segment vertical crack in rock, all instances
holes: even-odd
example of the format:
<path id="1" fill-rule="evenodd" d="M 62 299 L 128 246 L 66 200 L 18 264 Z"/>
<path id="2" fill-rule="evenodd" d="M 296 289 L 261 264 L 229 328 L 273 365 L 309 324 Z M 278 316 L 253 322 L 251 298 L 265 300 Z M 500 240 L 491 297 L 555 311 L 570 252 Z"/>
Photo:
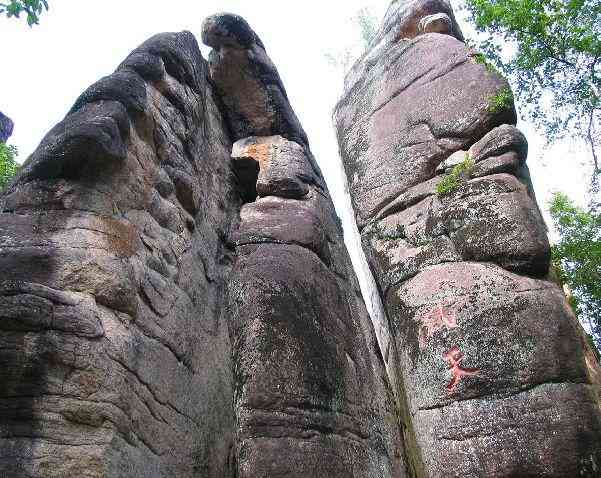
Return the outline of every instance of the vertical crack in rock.
<path id="1" fill-rule="evenodd" d="M 509 88 L 505 80 L 474 60 L 473 53 L 464 43 L 448 2 L 441 0 L 393 1 L 375 41 L 346 77 L 344 95 L 335 109 L 334 121 L 365 254 L 376 279 L 388 315 L 394 353 L 386 356 L 388 373 L 398 372 L 397 398 L 402 405 L 408 465 L 413 475 L 426 477 L 599 476 L 601 468 L 601 419 L 598 396 L 592 384 L 599 366 L 590 366 L 578 325 L 560 288 L 548 279 L 550 252 L 544 224 L 533 194 L 526 163 L 527 141 L 515 125 L 516 115 L 512 99 L 492 108 L 493 100 Z"/>
<path id="2" fill-rule="evenodd" d="M 309 149 L 307 138 L 290 106 L 283 85 L 260 40 L 245 21 L 236 15 L 222 14 L 207 18 L 203 26 L 202 40 L 213 49 L 209 60 L 211 80 L 219 94 L 234 141 L 232 157 L 244 203 L 241 209 L 239 225 L 229 235 L 237 256 L 229 282 L 229 318 L 235 370 L 236 464 L 240 478 L 292 476 L 305 477 L 332 477 L 405 476 L 403 448 L 394 401 L 371 323 L 363 302 L 343 239 L 341 227 L 321 173 Z"/>

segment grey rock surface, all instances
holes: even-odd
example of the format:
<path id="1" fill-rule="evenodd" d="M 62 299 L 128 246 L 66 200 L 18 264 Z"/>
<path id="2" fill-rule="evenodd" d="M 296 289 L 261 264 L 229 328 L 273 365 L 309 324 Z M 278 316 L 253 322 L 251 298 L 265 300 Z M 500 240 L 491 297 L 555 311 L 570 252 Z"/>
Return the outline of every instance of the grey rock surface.
<path id="1" fill-rule="evenodd" d="M 393 2 L 371 47 L 352 68 L 345 81 L 345 91 L 333 115 L 364 250 L 386 308 L 388 322 L 375 328 L 393 339 L 386 365 L 400 404 L 410 475 L 428 477 L 599 476 L 601 459 L 601 419 L 598 390 L 598 366 L 592 366 L 581 333 L 561 289 L 548 278 L 550 256 L 546 230 L 532 191 L 526 162 L 527 141 L 514 125 L 516 117 L 512 100 L 500 108 L 491 108 L 491 99 L 508 88 L 506 81 L 477 62 L 454 26 L 448 2 Z M 464 171 L 454 177 L 453 172 L 460 164 Z"/>
<path id="2" fill-rule="evenodd" d="M 15 477 L 152 477 L 233 476 L 231 452 L 234 441 L 233 382 L 230 341 L 223 306 L 232 259 L 224 239 L 237 219 L 240 200 L 230 162 L 231 141 L 207 78 L 207 68 L 192 34 L 185 32 L 159 34 L 138 47 L 113 74 L 99 81 L 83 93 L 64 120 L 52 129 L 23 167 L 18 178 L 0 198 L 0 358 L 1 368 L 0 409 L 0 476 Z"/>

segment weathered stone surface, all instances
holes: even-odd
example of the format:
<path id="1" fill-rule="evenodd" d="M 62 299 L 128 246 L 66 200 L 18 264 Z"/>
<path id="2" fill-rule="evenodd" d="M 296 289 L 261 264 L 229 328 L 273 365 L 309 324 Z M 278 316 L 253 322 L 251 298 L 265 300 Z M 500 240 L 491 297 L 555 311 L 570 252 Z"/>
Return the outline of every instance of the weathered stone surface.
<path id="1" fill-rule="evenodd" d="M 466 149 L 494 126 L 515 122 L 515 111 L 512 104 L 505 109 L 492 113 L 489 108 L 490 99 L 508 85 L 505 80 L 488 72 L 484 66 L 475 62 L 466 46 L 458 40 L 448 35 L 432 33 L 418 36 L 410 41 L 396 41 L 386 45 L 379 54 L 379 60 L 364 71 L 364 76 L 352 80 L 356 66 L 347 78 L 347 93 L 339 103 L 334 114 L 359 227 L 363 228 L 371 217 L 408 189 L 431 178 L 439 163 L 456 151 Z"/>
<path id="2" fill-rule="evenodd" d="M 14 125 L 13 121 L 7 116 L 0 111 L 0 142 L 6 142 L 11 135 L 13 131 Z"/>
<path id="3" fill-rule="evenodd" d="M 19 478 L 224 477 L 406 477 L 405 452 L 395 399 L 343 240 L 342 230 L 326 187 L 278 75 L 258 37 L 240 17 L 224 14 L 207 19 L 202 36 L 214 49 L 210 66 L 203 60 L 194 37 L 188 32 L 156 35 L 131 53 L 115 72 L 94 84 L 77 99 L 65 119 L 47 134 L 0 201 L 0 475 Z"/>
<path id="4" fill-rule="evenodd" d="M 404 444 L 397 424 L 395 403 L 378 348 L 372 325 L 360 296 L 334 207 L 302 131 L 291 122 L 282 121 L 278 112 L 295 119 L 276 72 L 256 34 L 239 17 L 224 14 L 208 18 L 203 28 L 203 40 L 212 47 L 211 77 L 226 105 L 228 122 L 236 140 L 245 133 L 233 146 L 232 155 L 240 183 L 249 202 L 242 207 L 239 226 L 229 235 L 237 254 L 229 284 L 230 328 L 235 370 L 235 408 L 237 428 L 235 455 L 239 477 L 405 476 Z M 273 95 L 274 88 L 265 87 L 266 77 L 281 94 Z"/>
<path id="5" fill-rule="evenodd" d="M 266 53 L 264 45 L 243 18 L 232 14 L 218 14 L 205 19 L 202 28 L 202 38 L 204 43 L 213 48 L 209 58 L 211 76 L 225 104 L 225 112 L 229 122 L 234 140 L 245 138 L 251 136 L 264 136 L 279 135 L 302 144 L 307 144 L 307 137 L 288 101 L 286 91 L 275 67 Z"/>
<path id="6" fill-rule="evenodd" d="M 257 194 L 262 197 L 271 195 L 299 199 L 306 195 L 309 190 L 309 184 L 314 183 L 316 179 L 306 155 L 304 148 L 295 142 L 289 141 L 280 136 L 272 136 L 270 137 L 252 137 L 240 140 L 233 144 L 232 156 L 235 161 L 235 165 L 242 183 L 252 183 L 250 190 L 254 189 Z"/>
<path id="7" fill-rule="evenodd" d="M 508 86 L 504 80 L 473 60 L 472 53 L 455 33 L 447 2 L 393 2 L 371 48 L 353 67 L 346 80 L 345 92 L 333 115 L 364 249 L 385 305 L 389 323 L 378 324 L 381 344 L 392 338 L 387 368 L 397 386 L 409 468 L 415 477 L 599 476 L 601 457 L 601 419 L 597 380 L 598 369 L 584 350 L 582 336 L 560 288 L 546 279 L 549 267 L 549 246 L 544 225 L 534 198 L 526 164 L 527 140 L 513 125 L 516 116 L 512 102 L 500 110 L 489 107 L 491 97 Z M 454 187 L 437 191 L 442 180 L 461 162 L 466 169 Z"/>
<path id="8" fill-rule="evenodd" d="M 439 164 L 436 169 L 437 173 L 449 172 L 456 166 L 460 164 L 468 159 L 471 159 L 467 151 L 460 150 L 455 152 L 448 157 Z"/>
<path id="9" fill-rule="evenodd" d="M 504 124 L 498 127 L 494 128 L 481 139 L 471 146 L 468 152 L 470 158 L 477 163 L 490 157 L 497 156 L 512 152 L 518 154 L 518 158 L 522 163 L 527 158 L 528 146 L 525 136 L 513 125 Z"/>
<path id="10" fill-rule="evenodd" d="M 142 45 L 113 74 L 97 82 L 78 99 L 68 115 L 43 140 L 8 191 L 0 198 L 0 371 L 0 429 L 0 475 L 15 477 L 151 477 L 234 476 L 230 452 L 234 442 L 233 382 L 229 334 L 223 311 L 226 281 L 232 257 L 223 240 L 236 220 L 240 201 L 230 163 L 231 142 L 210 85 L 206 65 L 190 32 L 157 35 Z"/>
<path id="11" fill-rule="evenodd" d="M 449 2 L 445 0 L 394 0 L 391 4 L 383 21 L 383 26 L 379 32 L 378 39 L 389 32 L 394 31 L 394 40 L 411 39 L 421 34 L 434 32 L 452 35 L 463 42 L 463 36 L 455 18 L 454 13 Z"/>
<path id="12" fill-rule="evenodd" d="M 552 283 L 531 279 L 504 271 L 496 266 L 473 263 L 450 263 L 426 269 L 390 292 L 388 303 L 401 360 L 404 364 L 404 384 L 411 401 L 411 415 L 418 440 L 429 448 L 423 459 L 433 476 L 448 476 L 449 468 L 454 476 L 574 476 L 574 469 L 586 476 L 595 476 L 594 468 L 600 449 L 598 438 L 601 429 L 595 393 L 587 378 L 580 341 L 562 292 Z M 560 453 L 549 453 L 551 443 L 557 443 Z M 473 454 L 480 457 L 479 463 L 463 458 Z M 583 448 L 591 450 L 583 455 Z"/>

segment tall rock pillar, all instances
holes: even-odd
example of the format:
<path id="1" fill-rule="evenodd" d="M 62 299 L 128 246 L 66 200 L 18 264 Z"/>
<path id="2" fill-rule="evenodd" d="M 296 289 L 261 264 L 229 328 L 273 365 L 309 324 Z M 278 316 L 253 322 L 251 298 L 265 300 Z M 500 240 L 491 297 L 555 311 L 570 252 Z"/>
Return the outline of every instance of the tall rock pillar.
<path id="1" fill-rule="evenodd" d="M 234 143 L 232 157 L 243 199 L 239 225 L 232 229 L 230 239 L 236 257 L 229 283 L 229 322 L 234 361 L 236 434 L 235 456 L 239 478 L 272 477 L 405 477 L 403 449 L 394 404 L 374 332 L 359 291 L 358 285 L 343 239 L 342 230 L 324 180 L 310 150 L 307 137 L 289 103 L 284 86 L 260 39 L 245 21 L 236 15 L 222 14 L 207 18 L 203 27 L 203 41 L 213 48 L 209 58 L 209 75 L 221 100 Z"/>
<path id="2" fill-rule="evenodd" d="M 526 162 L 527 142 L 517 128 L 512 94 L 506 81 L 488 67 L 466 46 L 448 2 L 441 0 L 393 1 L 374 42 L 346 77 L 344 95 L 335 109 L 334 120 L 363 246 L 386 308 L 392 350 L 383 350 L 403 411 L 403 424 L 412 474 L 427 477 L 536 477 L 600 476 L 601 470 L 601 418 L 599 405 L 588 375 L 579 333 L 560 287 L 546 279 L 549 267 L 549 246 L 544 225 L 531 188 Z"/>

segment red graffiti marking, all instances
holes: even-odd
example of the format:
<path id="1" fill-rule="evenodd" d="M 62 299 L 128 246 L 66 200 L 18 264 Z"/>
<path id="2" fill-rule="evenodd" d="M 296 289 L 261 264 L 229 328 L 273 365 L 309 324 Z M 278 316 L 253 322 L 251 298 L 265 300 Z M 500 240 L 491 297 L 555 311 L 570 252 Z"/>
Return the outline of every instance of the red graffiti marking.
<path id="1" fill-rule="evenodd" d="M 474 368 L 464 368 L 460 365 L 465 355 L 456 347 L 452 347 L 447 353 L 443 353 L 443 358 L 448 362 L 452 377 L 451 381 L 446 387 L 448 392 L 452 393 L 463 377 L 479 375 L 479 370 Z"/>
<path id="2" fill-rule="evenodd" d="M 420 348 L 424 348 L 427 344 L 428 340 L 437 332 L 445 327 L 449 329 L 458 327 L 457 326 L 456 316 L 452 310 L 439 304 L 422 318 L 422 325 L 419 332 L 419 342 Z"/>

